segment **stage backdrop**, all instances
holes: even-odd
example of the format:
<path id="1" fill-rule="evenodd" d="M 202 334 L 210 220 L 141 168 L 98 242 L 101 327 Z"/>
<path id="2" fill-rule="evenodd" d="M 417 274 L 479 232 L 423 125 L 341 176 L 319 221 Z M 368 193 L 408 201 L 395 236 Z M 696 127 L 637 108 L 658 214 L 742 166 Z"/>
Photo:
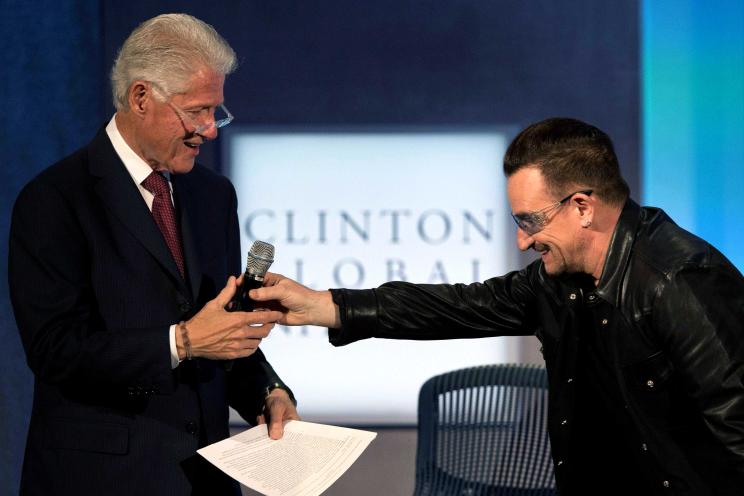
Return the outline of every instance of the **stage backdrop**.
<path id="1" fill-rule="evenodd" d="M 236 116 L 235 125 L 304 127 L 391 126 L 517 128 L 552 115 L 570 115 L 598 124 L 614 138 L 624 171 L 636 196 L 639 190 L 639 5 L 635 2 L 579 0 L 573 2 L 466 0 L 448 3 L 423 0 L 380 0 L 373 2 L 351 2 L 344 0 L 267 2 L 235 0 L 208 3 L 192 0 L 110 2 L 97 0 L 66 2 L 1 0 L 0 30 L 7 47 L 2 54 L 4 73 L 0 79 L 5 113 L 0 122 L 0 141 L 3 160 L 3 236 L 7 239 L 7 223 L 13 198 L 28 179 L 51 162 L 85 144 L 112 114 L 107 77 L 114 55 L 126 35 L 142 20 L 164 12 L 189 12 L 215 25 L 238 52 L 242 66 L 226 83 L 226 104 Z M 4 420 L 0 432 L 0 492 L 16 493 L 31 394 L 31 383 L 7 299 L 7 286 L 3 284 L 2 340 L 3 348 L 0 412 Z M 375 372 L 360 369 L 317 378 L 332 396 L 334 381 Z M 224 162 L 217 144 L 202 153 L 205 163 L 220 170 Z M 241 202 L 248 202 L 256 184 L 240 191 Z M 1 255 L 7 260 L 7 242 L 3 242 Z M 669 8 L 666 16 L 674 16 L 676 8 Z M 427 355 L 423 347 L 415 358 Z"/>
<path id="2" fill-rule="evenodd" d="M 741 216 L 744 211 L 744 53 L 744 3 L 740 0 L 719 0 L 712 2 L 680 2 L 673 0 L 650 0 L 643 3 L 643 58 L 643 201 L 664 208 L 682 226 L 709 241 L 731 259 L 740 270 L 744 270 L 744 223 Z"/>

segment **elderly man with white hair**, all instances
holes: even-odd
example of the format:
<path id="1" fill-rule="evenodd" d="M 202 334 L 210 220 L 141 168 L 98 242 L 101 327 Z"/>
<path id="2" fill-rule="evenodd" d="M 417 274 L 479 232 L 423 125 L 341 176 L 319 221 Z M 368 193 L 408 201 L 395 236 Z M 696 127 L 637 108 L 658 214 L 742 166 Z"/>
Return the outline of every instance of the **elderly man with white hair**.
<path id="1" fill-rule="evenodd" d="M 186 14 L 156 16 L 137 27 L 122 45 L 111 74 L 116 114 L 87 146 L 43 171 L 24 188 L 14 206 L 10 239 L 9 276 L 13 307 L 29 365 L 35 376 L 34 400 L 21 485 L 22 494 L 89 495 L 174 494 L 241 494 L 238 485 L 194 453 L 198 448 L 228 437 L 228 406 L 232 406 L 249 422 L 268 422 L 271 438 L 281 438 L 283 421 L 298 418 L 292 393 L 273 370 L 257 346 L 281 315 L 272 311 L 232 312 L 225 310 L 240 283 L 241 260 L 235 191 L 229 180 L 194 162 L 202 144 L 217 137 L 218 130 L 234 118 L 223 104 L 224 78 L 237 66 L 234 51 L 211 26 Z"/>

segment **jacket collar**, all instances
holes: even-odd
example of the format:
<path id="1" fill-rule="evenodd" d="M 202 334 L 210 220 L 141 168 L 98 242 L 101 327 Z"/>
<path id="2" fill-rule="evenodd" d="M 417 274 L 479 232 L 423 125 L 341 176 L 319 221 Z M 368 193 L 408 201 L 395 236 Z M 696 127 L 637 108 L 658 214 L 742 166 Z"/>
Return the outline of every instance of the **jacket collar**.
<path id="1" fill-rule="evenodd" d="M 641 209 L 638 204 L 629 198 L 626 202 L 619 218 L 610 242 L 597 292 L 600 297 L 617 307 L 620 303 L 623 277 L 628 266 L 631 254 L 641 220 Z"/>

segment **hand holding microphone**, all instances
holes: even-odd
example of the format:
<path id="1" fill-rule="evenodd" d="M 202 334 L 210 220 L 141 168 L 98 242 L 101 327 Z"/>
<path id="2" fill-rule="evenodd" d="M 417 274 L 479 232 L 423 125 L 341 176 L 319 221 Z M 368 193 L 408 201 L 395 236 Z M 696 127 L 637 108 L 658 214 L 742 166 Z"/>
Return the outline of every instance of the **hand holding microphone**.
<path id="1" fill-rule="evenodd" d="M 254 353 L 263 338 L 267 337 L 277 321 L 283 316 L 280 312 L 254 308 L 254 303 L 248 296 L 249 289 L 261 286 L 265 274 L 273 260 L 274 249 L 272 245 L 256 240 L 248 256 L 248 266 L 243 277 L 242 285 L 238 285 L 236 278 L 231 275 L 222 291 L 214 299 L 210 301 L 191 319 L 181 325 L 182 332 L 176 332 L 176 345 L 181 359 L 191 356 L 220 360 L 229 360 L 245 357 Z M 184 343 L 184 335 L 188 338 Z"/>
<path id="2" fill-rule="evenodd" d="M 254 302 L 263 302 L 271 308 L 277 308 L 283 316 L 277 322 L 281 324 L 290 326 L 313 325 L 334 328 L 342 326 L 338 306 L 333 302 L 331 293 L 327 291 L 317 291 L 309 288 L 293 280 L 279 274 L 268 273 L 263 277 L 265 286 L 249 291 Z"/>

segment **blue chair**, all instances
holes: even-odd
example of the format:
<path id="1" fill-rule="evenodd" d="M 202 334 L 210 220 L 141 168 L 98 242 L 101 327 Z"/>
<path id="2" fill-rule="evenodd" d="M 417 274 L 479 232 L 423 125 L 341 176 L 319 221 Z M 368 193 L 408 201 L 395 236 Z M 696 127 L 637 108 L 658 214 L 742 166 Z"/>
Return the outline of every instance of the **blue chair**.
<path id="1" fill-rule="evenodd" d="M 553 467 L 547 430 L 547 377 L 544 367 L 533 365 L 490 365 L 457 370 L 433 377 L 422 386 L 419 397 L 415 496 L 552 496 L 556 494 Z"/>

